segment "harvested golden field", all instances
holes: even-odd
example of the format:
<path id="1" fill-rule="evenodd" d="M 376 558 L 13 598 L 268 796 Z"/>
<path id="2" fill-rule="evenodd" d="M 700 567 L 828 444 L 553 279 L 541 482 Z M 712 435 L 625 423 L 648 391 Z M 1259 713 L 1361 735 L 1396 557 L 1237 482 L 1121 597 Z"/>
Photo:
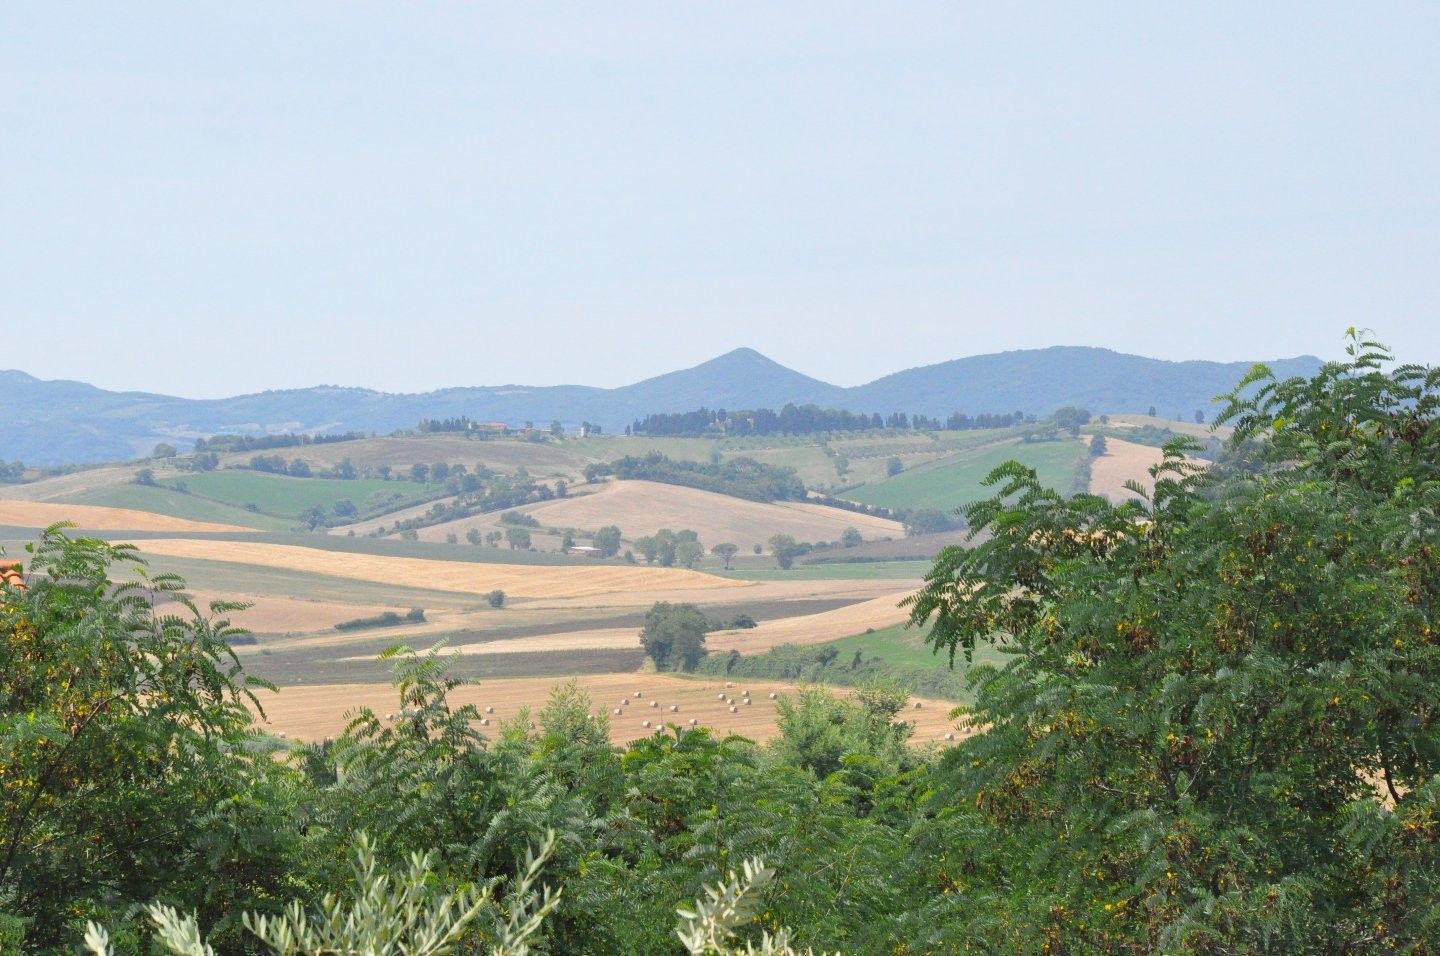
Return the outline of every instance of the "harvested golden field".
<path id="1" fill-rule="evenodd" d="M 619 744 L 653 734 L 669 722 L 689 727 L 691 719 L 722 734 L 735 733 L 764 742 L 777 734 L 777 705 L 771 694 L 795 693 L 798 685 L 772 681 L 727 681 L 652 674 L 603 674 L 577 677 L 578 687 L 592 698 L 592 712 L 609 718 L 611 739 Z M 398 709 L 398 696 L 390 684 L 295 685 L 261 697 L 269 730 L 303 740 L 318 740 L 341 733 L 346 723 L 346 715 L 366 705 L 382 718 Z M 552 677 L 495 679 L 455 689 L 448 695 L 452 705 L 476 704 L 486 719 L 480 731 L 493 739 L 500 723 L 529 708 L 533 722 L 547 701 L 551 689 L 566 681 Z M 942 700 L 913 698 L 903 717 L 917 726 L 914 741 L 921 744 L 942 741 L 948 733 L 965 735 L 947 715 L 954 705 Z M 838 688 L 831 691 L 841 697 L 848 692 Z"/>
<path id="2" fill-rule="evenodd" d="M 392 611 L 403 615 L 409 608 L 391 605 L 369 605 L 324 601 L 264 594 L 222 593 L 198 593 L 192 595 L 203 612 L 211 600 L 240 601 L 252 604 L 250 608 L 224 615 L 235 625 L 257 633 L 272 634 L 304 633 L 333 629 L 335 624 Z M 236 650 L 248 650 L 251 645 L 240 645 Z"/>
<path id="3" fill-rule="evenodd" d="M 142 531 L 219 533 L 248 532 L 254 530 L 233 525 L 201 522 L 136 510 L 86 505 L 0 499 L 0 524 L 31 528 L 43 528 L 58 522 L 67 520 L 75 522 L 79 529 L 93 531 Z"/>
<path id="4" fill-rule="evenodd" d="M 1092 493 L 1106 497 L 1115 502 L 1135 498 L 1134 493 L 1125 488 L 1126 481 L 1133 479 L 1148 490 L 1152 488 L 1153 482 L 1147 470 L 1162 459 L 1163 455 L 1161 448 L 1134 443 L 1111 437 L 1106 439 L 1106 454 L 1091 461 L 1091 479 L 1089 489 Z M 1204 467 L 1207 463 L 1199 459 L 1190 459 Z"/>
<path id="5" fill-rule="evenodd" d="M 713 652 L 736 650 L 746 654 L 760 653 L 782 644 L 819 644 L 864 632 L 868 628 L 881 629 L 903 623 L 910 615 L 898 606 L 898 602 L 909 595 L 912 591 L 901 591 L 878 598 L 822 613 L 760 622 L 755 628 L 719 631 L 707 635 L 705 646 Z"/>
<path id="6" fill-rule="evenodd" d="M 706 547 L 729 541 L 748 551 L 753 544 L 765 544 L 773 534 L 788 534 L 801 541 L 837 541 L 847 527 L 854 527 L 867 539 L 903 536 L 903 526 L 898 522 L 803 502 L 757 502 L 675 485 L 644 481 L 609 481 L 597 491 L 519 508 L 547 527 L 574 528 L 592 531 L 607 525 L 617 525 L 627 541 L 653 534 L 662 528 L 695 530 Z M 471 527 L 486 531 L 498 527 L 498 515 L 493 513 L 421 529 L 421 540 L 443 541 L 448 533 L 462 538 Z"/>
<path id="7" fill-rule="evenodd" d="M 665 593 L 674 590 L 710 590 L 752 586 L 748 583 L 682 569 L 637 567 L 618 565 L 574 566 L 539 566 L 486 564 L 334 552 L 289 545 L 193 539 L 155 539 L 142 542 L 145 553 L 252 565 L 359 580 L 406 585 L 478 595 L 498 588 L 513 598 L 564 598 L 593 596 L 619 592 Z"/>

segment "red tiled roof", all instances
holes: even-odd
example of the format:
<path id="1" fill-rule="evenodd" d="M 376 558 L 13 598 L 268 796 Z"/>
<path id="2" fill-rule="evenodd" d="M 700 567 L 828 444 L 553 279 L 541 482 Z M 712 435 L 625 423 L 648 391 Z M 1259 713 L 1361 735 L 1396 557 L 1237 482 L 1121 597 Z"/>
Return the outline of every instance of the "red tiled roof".
<path id="1" fill-rule="evenodd" d="M 26 586 L 22 577 L 23 567 L 20 562 L 12 561 L 0 561 L 0 584 L 12 586 L 17 589 L 24 590 Z"/>

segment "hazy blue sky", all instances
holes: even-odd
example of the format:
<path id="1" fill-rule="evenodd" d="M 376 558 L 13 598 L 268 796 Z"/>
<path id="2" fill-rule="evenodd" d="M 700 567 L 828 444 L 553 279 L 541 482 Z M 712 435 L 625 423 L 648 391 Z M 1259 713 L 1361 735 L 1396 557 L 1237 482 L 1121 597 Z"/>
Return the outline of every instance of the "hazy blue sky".
<path id="1" fill-rule="evenodd" d="M 0 368 L 201 397 L 326 382 L 405 390 L 508 382 L 619 385 L 746 345 L 838 385 L 966 354 L 1056 344 L 1096 344 L 1167 358 L 1236 359 L 1337 351 L 1346 325 L 1370 325 L 1412 360 L 1440 361 L 1440 3 L 976 4 L 268 4 L 6 4 L 0 27 Z"/>

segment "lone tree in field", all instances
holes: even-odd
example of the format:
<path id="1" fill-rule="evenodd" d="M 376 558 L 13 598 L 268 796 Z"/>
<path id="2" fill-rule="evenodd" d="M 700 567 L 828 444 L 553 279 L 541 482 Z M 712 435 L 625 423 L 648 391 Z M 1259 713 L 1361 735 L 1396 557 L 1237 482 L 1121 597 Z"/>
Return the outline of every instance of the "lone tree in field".
<path id="1" fill-rule="evenodd" d="M 711 549 L 711 553 L 719 557 L 723 560 L 725 569 L 729 570 L 731 565 L 731 561 L 738 552 L 739 548 L 736 544 L 730 543 L 722 543 L 716 545 Z"/>
<path id="2" fill-rule="evenodd" d="M 616 526 L 611 525 L 600 528 L 594 535 L 592 543 L 594 547 L 598 549 L 604 557 L 611 557 L 618 553 L 621 543 L 622 537 L 620 529 Z"/>
<path id="3" fill-rule="evenodd" d="M 531 545 L 531 535 L 527 528 L 512 526 L 506 528 L 504 535 L 510 549 L 528 549 Z"/>
<path id="4" fill-rule="evenodd" d="M 1034 471 L 1012 461 L 990 475 L 998 494 L 965 509 L 979 542 L 942 551 L 910 609 L 938 651 L 969 656 L 980 643 L 1004 644 L 1008 664 L 979 671 L 971 720 L 988 729 L 961 745 L 934 782 L 936 819 L 952 813 L 952 831 L 993 835 L 962 848 L 949 864 L 956 874 L 983 874 L 988 889 L 955 897 L 975 926 L 1007 925 L 1007 943 L 1018 951 L 1203 952 L 1428 952 L 1440 929 L 1440 423 L 1440 369 L 1391 365 L 1388 351 L 1352 332 L 1346 361 L 1325 365 L 1313 378 L 1278 381 L 1260 366 L 1230 395 L 1220 423 L 1234 423 L 1230 461 L 1204 472 L 1187 460 L 1185 439 L 1168 445 L 1147 499 L 1117 504 L 1087 493 L 1068 498 L 1041 487 Z"/>
<path id="5" fill-rule="evenodd" d="M 886 466 L 886 476 L 891 477 L 898 475 L 904 471 L 904 465 L 899 457 L 893 456 L 887 459 Z"/>
<path id="6" fill-rule="evenodd" d="M 1092 436 L 1089 446 L 1089 453 L 1091 457 L 1103 457 L 1107 452 L 1107 448 L 1106 437 L 1102 434 L 1097 433 Z"/>
<path id="7" fill-rule="evenodd" d="M 855 547 L 863 543 L 863 538 L 860 532 L 855 527 L 846 527 L 842 533 L 840 540 L 843 547 L 848 548 Z"/>
<path id="8" fill-rule="evenodd" d="M 789 570 L 792 566 L 795 557 L 801 553 L 801 548 L 794 537 L 778 533 L 769 539 L 769 545 L 778 567 L 783 570 Z"/>
<path id="9" fill-rule="evenodd" d="M 640 636 L 640 642 L 646 654 L 654 663 L 657 670 L 691 670 L 705 654 L 704 644 L 709 622 L 694 604 L 672 604 L 668 602 L 657 602 L 646 614 L 645 624 Z"/>

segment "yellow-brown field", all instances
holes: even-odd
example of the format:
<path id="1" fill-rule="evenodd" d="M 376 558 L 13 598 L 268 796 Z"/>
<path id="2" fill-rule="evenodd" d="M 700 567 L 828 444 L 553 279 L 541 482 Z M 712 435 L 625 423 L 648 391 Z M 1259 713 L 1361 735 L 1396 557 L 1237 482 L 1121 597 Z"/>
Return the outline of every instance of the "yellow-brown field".
<path id="1" fill-rule="evenodd" d="M 0 499 L 0 524 L 28 528 L 44 528 L 61 521 L 73 521 L 81 530 L 96 531 L 144 531 L 221 533 L 244 532 L 253 530 L 232 525 L 200 522 L 147 512 L 128 509 L 24 500 Z"/>
<path id="2" fill-rule="evenodd" d="M 653 734 L 668 723 L 688 726 L 691 720 L 720 733 L 736 733 L 763 742 L 777 733 L 775 694 L 795 693 L 795 684 L 772 681 L 737 681 L 728 684 L 722 679 L 695 679 L 655 674 L 602 674 L 576 677 L 577 685 L 591 698 L 592 712 L 609 718 L 611 740 L 620 744 Z M 260 699 L 266 713 L 266 729 L 302 740 L 315 741 L 342 732 L 348 715 L 367 705 L 382 718 L 400 708 L 395 690 L 388 684 L 332 684 L 284 687 L 278 694 L 266 694 Z M 493 738 L 500 723 L 528 708 L 533 721 L 561 677 L 490 679 L 478 685 L 458 687 L 448 695 L 452 705 L 476 704 L 487 722 L 478 730 Z M 945 701 L 913 698 L 902 718 L 916 724 L 915 743 L 939 742 L 950 732 L 962 737 L 964 733 L 948 715 L 954 705 Z M 833 693 L 844 696 L 845 690 L 833 689 Z"/>
<path id="3" fill-rule="evenodd" d="M 296 546 L 240 541 L 192 539 L 155 539 L 142 542 L 145 553 L 228 562 L 352 579 L 479 595 L 497 589 L 516 597 L 556 598 L 596 596 L 616 592 L 662 593 L 673 590 L 711 590 L 747 587 L 751 584 L 686 570 L 615 565 L 574 566 L 531 566 L 486 564 L 326 551 Z"/>
<path id="4" fill-rule="evenodd" d="M 1153 487 L 1153 480 L 1147 470 L 1163 458 L 1162 448 L 1138 444 L 1111 437 L 1106 439 L 1106 454 L 1091 461 L 1091 472 L 1090 491 L 1118 502 L 1136 497 L 1125 485 L 1126 481 L 1133 479 L 1148 491 Z M 1201 466 L 1206 464 L 1203 460 L 1190 459 Z"/>
<path id="5" fill-rule="evenodd" d="M 773 534 L 787 534 L 801 541 L 837 541 L 847 527 L 854 527 L 867 539 L 904 536 L 903 526 L 895 521 L 804 502 L 757 502 L 680 486 L 644 481 L 611 481 L 593 492 L 519 508 L 547 527 L 594 530 L 610 524 L 619 527 L 627 541 L 653 534 L 662 528 L 695 530 L 706 547 L 725 542 L 735 543 L 747 551 L 756 543 L 764 545 Z M 420 529 L 420 540 L 443 541 L 449 533 L 461 538 L 472 528 L 487 531 L 499 527 L 496 514 L 489 514 Z"/>

